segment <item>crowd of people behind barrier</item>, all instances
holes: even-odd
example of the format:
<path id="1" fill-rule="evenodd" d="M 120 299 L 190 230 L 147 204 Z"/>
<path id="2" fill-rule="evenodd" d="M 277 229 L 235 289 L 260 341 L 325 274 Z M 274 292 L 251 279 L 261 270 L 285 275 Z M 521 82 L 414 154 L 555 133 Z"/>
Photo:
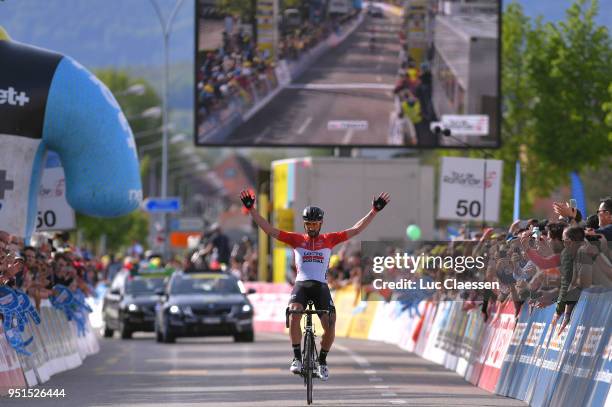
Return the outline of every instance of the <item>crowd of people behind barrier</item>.
<path id="1" fill-rule="evenodd" d="M 542 308 L 556 304 L 555 322 L 561 322 L 560 329 L 569 323 L 574 308 L 583 290 L 593 287 L 612 288 L 612 197 L 601 200 L 597 213 L 586 218 L 568 203 L 557 203 L 553 205 L 554 221 L 533 219 L 514 222 L 507 231 L 488 228 L 471 236 L 464 230 L 450 242 L 425 242 L 410 254 L 421 254 L 445 259 L 470 256 L 474 258 L 481 256 L 484 266 L 472 265 L 462 270 L 453 270 L 437 265 L 417 265 L 411 268 L 415 272 L 392 268 L 386 270 L 385 279 L 395 281 L 405 278 L 413 280 L 445 281 L 450 277 L 463 282 L 490 282 L 493 288 L 484 290 L 441 288 L 427 292 L 411 290 L 395 290 L 384 294 L 385 298 L 417 303 L 426 296 L 436 301 L 453 300 L 464 301 L 466 308 L 481 306 L 482 314 L 486 322 L 494 302 L 502 303 L 513 301 L 517 317 L 523 306 Z M 341 250 L 338 257 L 330 266 L 329 281 L 333 288 L 355 282 L 366 294 L 376 291 L 372 284 L 374 276 L 371 257 L 364 258 L 356 251 L 346 257 Z M 387 256 L 407 251 L 400 247 L 388 249 Z"/>
<path id="2" fill-rule="evenodd" d="M 54 294 L 53 288 L 57 283 L 69 288 L 73 291 L 80 290 L 86 295 L 90 295 L 99 279 L 100 262 L 89 253 L 85 251 L 76 250 L 68 245 L 61 235 L 57 235 L 57 239 L 40 239 L 35 246 L 26 246 L 23 238 L 0 231 L 0 286 L 6 286 L 26 293 L 35 300 L 36 308 L 40 309 L 40 300 L 47 299 Z"/>
<path id="3" fill-rule="evenodd" d="M 275 80 L 274 71 L 275 63 L 268 49 L 258 49 L 253 38 L 240 30 L 231 34 L 224 32 L 222 46 L 215 50 L 201 51 L 198 56 L 197 92 L 200 109 L 198 113 L 201 120 L 205 120 L 213 112 L 222 110 L 228 107 L 233 97 L 237 96 L 248 103 L 254 98 L 254 93 L 264 94 L 270 91 L 270 85 L 276 85 Z M 328 38 L 331 33 L 339 33 L 341 25 L 355 18 L 359 14 L 355 12 L 341 18 L 327 21 L 323 23 L 315 24 L 305 21 L 300 26 L 282 33 L 279 40 L 277 59 L 297 60 L 305 53 L 324 40 Z"/>

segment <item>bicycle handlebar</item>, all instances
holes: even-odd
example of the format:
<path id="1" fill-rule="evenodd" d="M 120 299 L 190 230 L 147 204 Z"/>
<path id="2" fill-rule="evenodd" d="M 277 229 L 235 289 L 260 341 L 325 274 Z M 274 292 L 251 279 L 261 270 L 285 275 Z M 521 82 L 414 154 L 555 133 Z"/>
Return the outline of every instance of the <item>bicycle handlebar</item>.
<path id="1" fill-rule="evenodd" d="M 302 310 L 290 310 L 288 307 L 286 310 L 286 328 L 289 328 L 289 315 L 292 314 L 297 314 L 302 315 L 306 314 L 310 315 L 319 314 L 329 314 L 332 312 L 329 310 L 314 310 L 310 309 Z"/>
<path id="2" fill-rule="evenodd" d="M 326 313 L 330 313 L 330 311 L 328 310 L 288 310 L 288 314 L 309 314 L 314 315 L 312 314 Z"/>

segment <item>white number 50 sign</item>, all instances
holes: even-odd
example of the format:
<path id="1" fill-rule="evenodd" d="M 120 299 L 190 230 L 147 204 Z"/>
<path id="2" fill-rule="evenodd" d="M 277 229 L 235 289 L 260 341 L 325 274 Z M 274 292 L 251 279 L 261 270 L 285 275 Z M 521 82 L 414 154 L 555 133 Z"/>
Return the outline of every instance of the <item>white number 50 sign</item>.
<path id="1" fill-rule="evenodd" d="M 442 162 L 440 180 L 438 219 L 445 220 L 472 221 L 482 221 L 484 213 L 486 222 L 497 222 L 499 218 L 499 211 L 501 188 L 502 167 L 503 161 L 486 159 L 486 177 L 484 176 L 485 164 L 485 159 L 476 159 L 453 157 L 443 157 Z M 486 190 L 486 199 L 483 198 Z M 483 189 L 483 177 L 485 180 Z"/>

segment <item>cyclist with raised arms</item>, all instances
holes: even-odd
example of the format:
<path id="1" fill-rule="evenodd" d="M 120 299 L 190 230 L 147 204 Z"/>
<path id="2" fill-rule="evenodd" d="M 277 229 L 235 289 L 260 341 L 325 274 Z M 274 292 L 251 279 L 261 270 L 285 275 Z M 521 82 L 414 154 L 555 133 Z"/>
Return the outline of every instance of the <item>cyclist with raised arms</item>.
<path id="1" fill-rule="evenodd" d="M 323 210 L 314 206 L 307 206 L 302 212 L 305 234 L 283 231 L 275 228 L 254 209 L 255 197 L 249 192 L 245 190 L 240 193 L 241 200 L 255 222 L 268 235 L 292 247 L 297 270 L 296 281 L 290 297 L 289 308 L 298 311 L 303 310 L 309 300 L 312 300 L 317 310 L 326 309 L 330 310 L 329 314 L 320 315 L 321 323 L 324 330 L 321 341 L 318 375 L 324 381 L 328 381 L 329 373 L 326 358 L 334 341 L 335 333 L 335 309 L 327 282 L 327 270 L 331 252 L 334 246 L 351 238 L 362 232 L 379 212 L 391 201 L 388 193 L 382 193 L 372 201 L 372 209 L 352 227 L 344 231 L 320 234 L 324 216 Z M 290 367 L 290 372 L 300 374 L 302 367 L 300 314 L 292 314 L 290 321 L 290 337 L 294 353 L 294 357 Z"/>

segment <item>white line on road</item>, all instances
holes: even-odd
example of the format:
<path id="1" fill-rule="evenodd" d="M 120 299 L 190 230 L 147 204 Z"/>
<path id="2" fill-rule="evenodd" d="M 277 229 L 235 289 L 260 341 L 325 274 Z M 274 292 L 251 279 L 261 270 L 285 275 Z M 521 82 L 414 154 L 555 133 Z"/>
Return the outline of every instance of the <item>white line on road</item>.
<path id="1" fill-rule="evenodd" d="M 254 143 L 258 143 L 262 141 L 263 139 L 267 138 L 272 131 L 270 126 L 267 126 L 262 132 L 260 135 L 255 138 Z"/>
<path id="2" fill-rule="evenodd" d="M 377 371 L 375 370 L 366 370 L 362 373 L 367 374 L 371 374 L 373 375 L 377 373 Z"/>
<path id="3" fill-rule="evenodd" d="M 344 346 L 339 344 L 335 344 L 335 347 L 339 350 L 347 354 L 358 364 L 362 367 L 369 367 L 370 365 L 366 358 L 361 356 L 350 349 Z"/>
<path id="4" fill-rule="evenodd" d="M 384 392 L 386 393 L 381 393 L 381 396 L 386 397 L 393 397 L 397 396 L 397 394 L 393 392 Z"/>
<path id="5" fill-rule="evenodd" d="M 390 400 L 388 401 L 392 404 L 405 404 L 408 403 L 404 400 Z"/>
<path id="6" fill-rule="evenodd" d="M 394 86 L 389 84 L 369 83 L 345 83 L 341 84 L 291 84 L 287 86 L 288 89 L 311 90 L 325 90 L 348 89 L 363 89 L 386 90 L 390 90 L 394 88 Z"/>
<path id="7" fill-rule="evenodd" d="M 383 385 L 375 385 L 374 388 L 379 389 L 389 389 L 390 387 L 391 386 Z"/>
<path id="8" fill-rule="evenodd" d="M 306 129 L 312 121 L 313 119 L 312 117 L 308 117 L 300 127 L 297 131 L 297 134 L 303 134 Z"/>
<path id="9" fill-rule="evenodd" d="M 354 134 L 354 129 L 350 128 L 352 129 L 348 129 L 344 136 L 341 144 L 347 145 L 351 143 L 352 138 Z"/>

